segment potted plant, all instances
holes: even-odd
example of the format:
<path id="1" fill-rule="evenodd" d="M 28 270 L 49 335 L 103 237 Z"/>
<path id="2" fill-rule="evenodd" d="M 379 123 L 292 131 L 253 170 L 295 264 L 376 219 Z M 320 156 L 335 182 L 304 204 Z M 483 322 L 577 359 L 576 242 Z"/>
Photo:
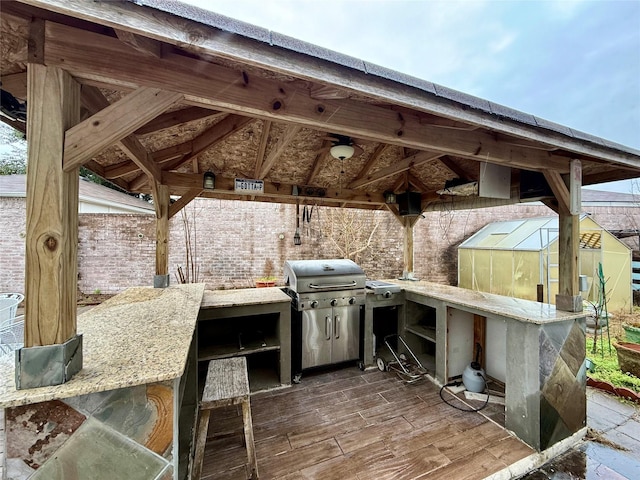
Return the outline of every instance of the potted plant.
<path id="1" fill-rule="evenodd" d="M 640 343 L 640 323 L 634 323 L 623 323 L 623 328 L 625 332 L 626 341 L 633 343 Z"/>
<path id="2" fill-rule="evenodd" d="M 263 271 L 263 276 L 256 279 L 256 288 L 272 287 L 276 285 L 277 277 L 273 276 L 273 272 L 274 268 L 273 261 L 270 259 L 266 259 Z"/>

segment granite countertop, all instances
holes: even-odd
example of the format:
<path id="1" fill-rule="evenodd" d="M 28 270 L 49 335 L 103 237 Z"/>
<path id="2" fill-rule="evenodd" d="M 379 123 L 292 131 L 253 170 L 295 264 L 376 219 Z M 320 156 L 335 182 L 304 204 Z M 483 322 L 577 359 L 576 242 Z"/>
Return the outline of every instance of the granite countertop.
<path id="1" fill-rule="evenodd" d="M 557 310 L 554 305 L 516 298 L 470 290 L 468 289 L 422 281 L 392 280 L 384 280 L 390 283 L 400 284 L 405 291 L 444 301 L 451 305 L 457 305 L 520 321 L 538 324 L 558 322 L 584 317 L 584 312 L 574 313 Z"/>
<path id="2" fill-rule="evenodd" d="M 162 289 L 155 289 L 151 287 L 132 287 L 77 317 L 77 332 L 83 334 L 83 368 L 70 381 L 61 385 L 21 390 L 16 390 L 14 377 L 15 359 L 11 354 L 0 357 L 0 408 L 12 406 L 31 404 L 48 400 L 67 398 L 90 393 L 175 379 L 182 376 L 204 292 L 204 284 L 184 284 Z"/>
<path id="3" fill-rule="evenodd" d="M 265 288 L 254 288 L 227 290 L 205 290 L 201 307 L 202 309 L 223 308 L 238 306 L 267 304 L 276 303 L 290 302 L 291 298 L 278 287 L 269 287 Z"/>

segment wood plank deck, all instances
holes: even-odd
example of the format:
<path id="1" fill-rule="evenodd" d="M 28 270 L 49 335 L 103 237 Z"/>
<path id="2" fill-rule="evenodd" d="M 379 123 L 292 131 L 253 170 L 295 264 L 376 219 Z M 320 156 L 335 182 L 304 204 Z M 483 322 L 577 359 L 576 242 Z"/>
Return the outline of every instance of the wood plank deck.
<path id="1" fill-rule="evenodd" d="M 427 380 L 414 385 L 405 385 L 392 374 L 375 371 L 362 372 L 353 367 L 304 376 L 302 383 L 286 389 L 256 394 L 251 399 L 257 456 L 261 479 L 383 480 L 388 479 L 482 479 L 533 453 L 532 449 L 496 424 L 504 421 L 503 407 L 490 406 L 481 413 L 461 412 L 443 403 L 438 394 L 438 387 Z M 237 406 L 212 411 L 209 436 L 226 433 L 226 437 L 210 439 L 206 446 L 202 480 L 247 479 L 245 470 L 246 454 L 242 442 L 242 415 Z"/>

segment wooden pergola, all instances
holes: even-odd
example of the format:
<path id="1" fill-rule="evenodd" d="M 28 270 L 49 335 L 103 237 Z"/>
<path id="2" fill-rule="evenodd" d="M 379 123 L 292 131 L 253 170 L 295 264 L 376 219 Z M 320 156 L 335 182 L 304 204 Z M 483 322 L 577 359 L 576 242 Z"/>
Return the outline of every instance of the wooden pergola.
<path id="1" fill-rule="evenodd" d="M 310 201 L 320 205 L 367 209 L 388 209 L 396 215 L 405 233 L 405 271 L 413 272 L 413 226 L 420 216 L 387 202 L 387 193 L 418 192 L 420 209 L 473 208 L 541 199 L 560 214 L 560 281 L 557 308 L 572 311 L 582 309 L 578 287 L 578 228 L 581 186 L 640 176 L 640 152 L 502 106 L 192 7 L 152 0 L 108 2 L 85 0 L 19 0 L 1 2 L 1 89 L 27 108 L 1 120 L 26 133 L 29 144 L 27 194 L 25 347 L 65 344 L 76 336 L 76 319 L 78 170 L 83 166 L 128 191 L 152 194 L 157 217 L 156 286 L 168 285 L 168 220 L 196 197 L 289 203 Z M 479 183 L 480 191 L 469 196 L 448 196 L 444 186 Z M 493 175 L 501 176 L 507 192 L 482 194 L 483 183 Z M 540 177 L 541 194 L 524 198 L 520 180 Z M 343 142 L 354 149 L 351 158 L 333 159 L 330 148 Z M 215 188 L 204 189 L 203 173 L 215 174 Z"/>

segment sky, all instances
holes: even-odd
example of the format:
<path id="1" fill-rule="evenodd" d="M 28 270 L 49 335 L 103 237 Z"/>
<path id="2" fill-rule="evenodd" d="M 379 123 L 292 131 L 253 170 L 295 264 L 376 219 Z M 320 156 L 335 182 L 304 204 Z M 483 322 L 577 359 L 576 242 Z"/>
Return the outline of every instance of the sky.
<path id="1" fill-rule="evenodd" d="M 462 0 L 217 0 L 181 0 L 188 3 L 289 36 L 482 98 L 640 150 L 640 0 L 540 0 L 534 1 Z M 616 191 L 631 193 L 629 181 L 612 188 Z"/>

